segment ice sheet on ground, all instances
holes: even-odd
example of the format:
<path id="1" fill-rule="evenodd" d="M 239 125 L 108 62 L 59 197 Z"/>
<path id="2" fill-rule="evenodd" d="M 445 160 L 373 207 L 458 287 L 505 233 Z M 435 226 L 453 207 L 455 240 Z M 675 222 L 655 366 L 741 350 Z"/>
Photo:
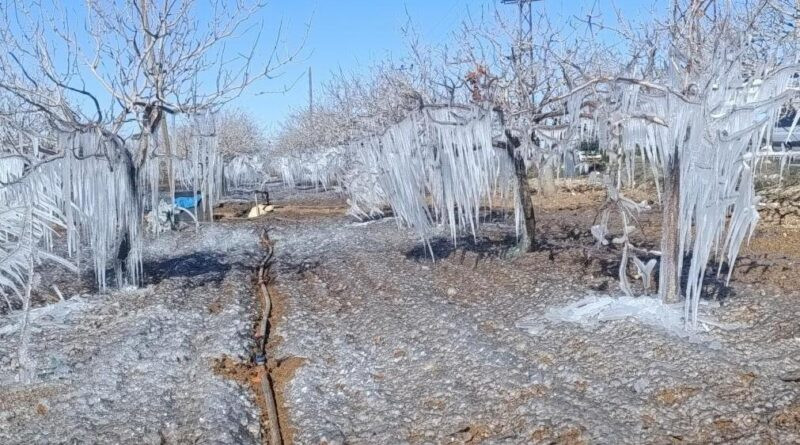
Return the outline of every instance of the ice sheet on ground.
<path id="1" fill-rule="evenodd" d="M 592 327 L 604 322 L 631 319 L 649 326 L 661 328 L 672 334 L 683 337 L 691 337 L 695 335 L 696 331 L 687 330 L 687 326 L 682 303 L 674 304 L 664 304 L 658 297 L 644 296 L 639 297 L 621 296 L 604 296 L 590 295 L 576 302 L 559 307 L 550 308 L 545 312 L 544 316 L 532 315 L 525 317 L 517 322 L 517 327 L 526 331 L 533 335 L 540 333 L 544 328 L 543 323 L 547 321 L 557 323 L 563 322 L 572 323 Z M 699 325 L 702 331 L 707 331 L 713 327 L 729 330 L 741 328 L 740 325 L 720 323 L 705 315 L 698 318 Z"/>

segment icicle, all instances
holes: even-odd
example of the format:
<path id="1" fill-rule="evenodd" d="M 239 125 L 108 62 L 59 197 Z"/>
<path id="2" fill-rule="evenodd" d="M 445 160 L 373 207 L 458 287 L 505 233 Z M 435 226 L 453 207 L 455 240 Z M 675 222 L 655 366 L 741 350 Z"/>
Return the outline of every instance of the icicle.
<path id="1" fill-rule="evenodd" d="M 623 130 L 623 154 L 632 159 L 636 145 L 656 176 L 666 177 L 671 162 L 676 161 L 680 167 L 680 202 L 678 232 L 680 259 L 691 251 L 691 260 L 688 267 L 684 314 L 689 327 L 696 327 L 699 302 L 707 266 L 713 255 L 721 262 L 727 261 L 732 269 L 742 242 L 751 235 L 758 218 L 753 184 L 762 140 L 771 141 L 772 128 L 783 104 L 782 95 L 786 92 L 796 70 L 760 68 L 756 77 L 743 72 L 742 63 L 732 63 L 727 57 L 731 54 L 740 54 L 738 43 L 720 44 L 706 70 L 691 74 L 702 78 L 691 78 L 691 85 L 704 85 L 705 90 L 696 95 L 697 101 L 689 101 L 672 93 L 644 91 L 638 85 L 628 85 L 620 88 L 618 100 Z M 673 91 L 681 91 L 686 83 L 685 73 L 676 71 L 671 65 L 667 81 Z M 657 116 L 659 121 L 645 120 L 640 116 Z M 607 134 L 604 146 L 611 146 L 611 135 Z M 661 188 L 657 180 L 656 184 L 661 197 Z M 680 261 L 678 267 L 680 276 L 682 265 Z"/>

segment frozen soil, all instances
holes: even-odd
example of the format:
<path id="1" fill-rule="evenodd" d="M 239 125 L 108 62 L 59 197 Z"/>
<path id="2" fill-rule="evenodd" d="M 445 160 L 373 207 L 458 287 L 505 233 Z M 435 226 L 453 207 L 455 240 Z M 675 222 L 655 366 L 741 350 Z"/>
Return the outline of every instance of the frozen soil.
<path id="1" fill-rule="evenodd" d="M 603 190 L 570 186 L 553 199 L 534 198 L 538 205 L 539 251 L 521 256 L 508 255 L 514 238 L 509 219 L 493 212 L 478 239 L 460 239 L 457 247 L 445 236 L 431 240 L 436 262 L 422 243 L 390 217 L 362 224 L 344 215 L 346 204 L 333 192 L 270 190 L 276 210 L 256 222 L 225 222 L 167 235 L 146 245 L 147 284 L 142 288 L 100 293 L 92 290 L 91 276 L 79 280 L 59 269 L 44 270 L 32 316 L 31 353 L 36 372 L 31 383 L 17 381 L 18 312 L 0 315 L 0 443 L 263 443 L 256 375 L 246 364 L 252 352 L 254 323 L 259 310 L 252 278 L 259 261 L 258 230 L 268 224 L 276 244 L 269 360 L 285 442 L 304 443 L 800 443 L 800 291 L 800 231 L 763 225 L 743 252 L 729 288 L 710 278 L 706 311 L 726 327 L 681 337 L 628 319 L 587 327 L 542 320 L 532 334 L 517 327 L 518 322 L 593 295 L 617 295 L 618 252 L 594 248 L 589 228 L 603 199 Z M 638 244 L 653 248 L 658 237 L 658 213 L 642 214 Z M 54 282 L 69 300 L 61 302 L 50 288 Z"/>
<path id="2" fill-rule="evenodd" d="M 461 239 L 456 249 L 447 237 L 432 240 L 435 263 L 420 240 L 389 218 L 363 224 L 338 214 L 275 214 L 267 217 L 276 245 L 273 328 L 269 348 L 278 365 L 291 362 L 291 371 L 277 377 L 285 434 L 302 444 L 331 443 L 790 443 L 800 441 L 800 384 L 791 375 L 800 368 L 800 293 L 797 288 L 800 232 L 764 226 L 744 251 L 730 289 L 710 279 L 711 299 L 704 307 L 715 319 L 729 327 L 682 337 L 626 319 L 591 327 L 543 321 L 534 335 L 515 327 L 520 320 L 592 295 L 617 295 L 618 253 L 596 250 L 588 230 L 602 200 L 601 191 L 567 191 L 549 201 L 539 200 L 540 251 L 520 256 L 507 255 L 514 232 L 503 217 L 494 215 L 477 240 Z M 658 215 L 642 215 L 642 243 L 655 243 Z M 329 196 L 319 205 L 331 207 Z"/>
<path id="3" fill-rule="evenodd" d="M 254 393 L 245 385 L 218 373 L 220 361 L 248 362 L 253 344 L 253 326 L 258 310 L 253 284 L 253 272 L 260 259 L 257 226 L 248 224 L 219 224 L 163 235 L 160 239 L 146 242 L 145 253 L 146 286 L 140 288 L 72 296 L 65 292 L 66 301 L 32 309 L 30 356 L 36 367 L 31 383 L 19 382 L 17 357 L 19 312 L 0 316 L 0 444 L 87 443 L 161 444 L 166 443 L 261 443 L 260 411 Z M 64 281 L 64 273 L 44 271 L 42 282 Z M 59 287 L 70 289 L 66 282 Z"/>

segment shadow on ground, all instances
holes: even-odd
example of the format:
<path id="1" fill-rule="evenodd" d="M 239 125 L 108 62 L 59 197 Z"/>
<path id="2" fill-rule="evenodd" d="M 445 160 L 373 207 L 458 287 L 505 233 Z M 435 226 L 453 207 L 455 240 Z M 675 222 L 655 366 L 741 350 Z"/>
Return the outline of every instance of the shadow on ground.
<path id="1" fill-rule="evenodd" d="M 718 265 L 710 263 L 703 278 L 701 299 L 722 301 L 734 295 L 732 288 L 727 283 L 727 262 L 718 274 Z M 621 262 L 621 253 L 614 251 L 613 255 L 586 257 L 580 259 L 584 266 L 588 268 L 590 261 L 597 261 L 601 274 L 613 280 L 615 289 L 619 278 L 619 270 Z M 641 282 L 636 276 L 636 270 L 632 263 L 629 262 L 628 277 L 635 294 L 648 293 L 640 286 Z M 687 255 L 683 262 L 681 278 L 681 289 L 687 289 L 689 278 L 688 274 L 691 262 L 691 256 Z M 659 276 L 658 264 L 654 269 L 650 292 L 657 292 Z M 607 282 L 594 290 L 603 291 L 609 290 L 611 283 Z M 654 256 L 639 256 L 644 263 L 651 259 L 659 259 Z"/>
<path id="2" fill-rule="evenodd" d="M 493 239 L 486 237 L 479 237 L 476 239 L 470 236 L 457 238 L 455 244 L 451 238 L 437 238 L 427 243 L 420 243 L 405 253 L 406 258 L 420 262 L 429 262 L 437 259 L 448 258 L 456 254 L 462 254 L 462 261 L 464 256 L 467 252 L 476 253 L 478 256 L 476 262 L 483 258 L 498 257 L 502 257 L 512 251 L 517 243 L 516 237 L 509 234 L 500 239 Z"/>
<path id="3" fill-rule="evenodd" d="M 222 281 L 224 277 L 232 268 L 232 264 L 220 262 L 222 255 L 211 252 L 196 252 L 191 254 L 181 256 L 162 260 L 145 262 L 143 266 L 146 284 L 157 284 L 164 280 L 174 278 L 191 278 L 201 276 L 210 275 L 203 280 L 204 284 L 210 282 L 218 283 Z"/>

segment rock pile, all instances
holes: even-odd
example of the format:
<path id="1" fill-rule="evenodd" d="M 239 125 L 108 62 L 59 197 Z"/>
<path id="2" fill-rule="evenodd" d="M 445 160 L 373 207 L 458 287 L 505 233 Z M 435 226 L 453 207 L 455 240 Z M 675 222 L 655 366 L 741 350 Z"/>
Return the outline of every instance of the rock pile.
<path id="1" fill-rule="evenodd" d="M 779 187 L 767 189 L 760 191 L 761 201 L 759 204 L 759 212 L 762 223 L 793 227 L 800 227 L 800 185 L 796 185 L 789 187 Z"/>

